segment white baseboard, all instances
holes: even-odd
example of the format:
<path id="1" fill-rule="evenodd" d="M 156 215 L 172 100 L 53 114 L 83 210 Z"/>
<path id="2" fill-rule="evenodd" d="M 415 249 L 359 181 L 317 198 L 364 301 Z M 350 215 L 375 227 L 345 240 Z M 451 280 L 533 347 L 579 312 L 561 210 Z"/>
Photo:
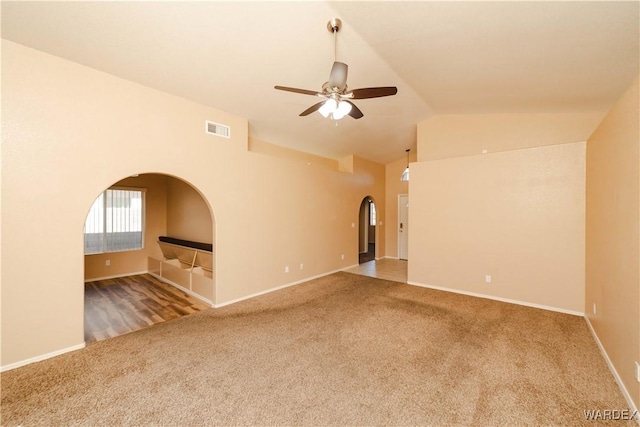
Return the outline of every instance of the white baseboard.
<path id="1" fill-rule="evenodd" d="M 214 305 L 214 308 L 219 308 L 236 303 L 266 294 L 290 287 L 319 278 L 333 274 L 356 266 L 359 264 L 354 264 L 354 265 L 340 269 L 335 270 L 317 275 L 292 282 L 252 294 Z"/>
<path id="2" fill-rule="evenodd" d="M 330 274 L 340 271 L 345 271 L 359 266 L 359 264 L 354 264 L 340 269 L 338 270 L 333 271 L 330 273 L 328 273 L 325 275 Z"/>
<path id="3" fill-rule="evenodd" d="M 399 260 L 399 257 L 389 256 L 385 256 L 381 258 L 383 258 L 390 259 Z"/>
<path id="4" fill-rule="evenodd" d="M 177 288 L 193 297 L 202 301 L 208 304 L 213 307 L 215 307 L 214 302 L 188 289 L 174 282 L 156 274 L 152 272 L 146 272 L 149 274 L 159 280 Z"/>
<path id="5" fill-rule="evenodd" d="M 635 420 L 640 426 L 640 415 L 637 411 L 638 409 L 635 404 L 613 364 L 592 325 L 587 315 L 585 313 L 584 318 L 589 329 L 598 347 L 623 395 L 629 406 L 629 409 L 631 412 L 636 414 Z"/>
<path id="6" fill-rule="evenodd" d="M 530 307 L 567 314 L 583 317 L 584 316 L 584 312 L 575 311 L 551 306 L 544 305 L 511 299 L 478 293 L 449 288 L 429 285 L 411 281 L 408 281 L 407 284 L 415 286 L 427 288 L 449 292 L 493 300 Z"/>
<path id="7" fill-rule="evenodd" d="M 108 276 L 101 277 L 88 279 L 85 279 L 84 282 L 85 283 L 96 281 L 103 280 L 118 278 L 127 277 L 135 275 L 139 275 L 148 273 L 148 271 L 144 270 L 146 271 L 135 272 L 123 274 Z"/>
<path id="8" fill-rule="evenodd" d="M 3 372 L 17 368 L 33 363 L 45 360 L 54 357 L 58 356 L 62 354 L 81 349 L 85 347 L 87 343 L 83 343 L 45 354 L 31 358 L 16 362 L 0 367 L 0 372 Z"/>

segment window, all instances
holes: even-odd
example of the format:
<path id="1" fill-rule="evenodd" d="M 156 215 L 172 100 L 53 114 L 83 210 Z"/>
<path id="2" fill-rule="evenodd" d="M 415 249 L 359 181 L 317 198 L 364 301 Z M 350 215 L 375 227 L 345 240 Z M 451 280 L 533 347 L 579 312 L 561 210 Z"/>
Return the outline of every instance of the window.
<path id="1" fill-rule="evenodd" d="M 370 200 L 370 226 L 376 226 L 376 210 L 375 205 L 372 200 L 371 202 Z"/>
<path id="2" fill-rule="evenodd" d="M 84 229 L 85 247 L 85 254 L 93 254 L 143 249 L 144 236 L 144 191 L 139 189 L 127 189 L 111 188 L 100 194 L 93 204 L 86 220 Z"/>

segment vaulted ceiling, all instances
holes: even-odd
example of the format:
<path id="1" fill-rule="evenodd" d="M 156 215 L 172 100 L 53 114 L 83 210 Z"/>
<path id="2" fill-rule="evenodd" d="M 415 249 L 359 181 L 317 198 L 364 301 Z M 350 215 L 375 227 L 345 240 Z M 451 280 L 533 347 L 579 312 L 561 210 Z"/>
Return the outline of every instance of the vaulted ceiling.
<path id="1" fill-rule="evenodd" d="M 331 158 L 354 154 L 383 164 L 404 157 L 404 150 L 415 145 L 417 123 L 435 114 L 499 113 L 606 112 L 638 74 L 640 13 L 638 2 L 605 1 L 403 2 L 243 2 L 134 2 L 18 2 L 2 1 L 2 37 L 123 78 L 248 118 L 250 137 Z M 328 77 L 333 60 L 334 39 L 325 25 L 336 16 L 344 22 L 337 39 L 337 59 L 349 65 L 348 87 L 398 86 L 397 96 L 354 101 L 366 116 L 358 120 L 347 117 L 335 123 L 316 113 L 303 118 L 297 115 L 318 100 L 310 96 L 273 90 L 274 84 L 319 91 Z"/>

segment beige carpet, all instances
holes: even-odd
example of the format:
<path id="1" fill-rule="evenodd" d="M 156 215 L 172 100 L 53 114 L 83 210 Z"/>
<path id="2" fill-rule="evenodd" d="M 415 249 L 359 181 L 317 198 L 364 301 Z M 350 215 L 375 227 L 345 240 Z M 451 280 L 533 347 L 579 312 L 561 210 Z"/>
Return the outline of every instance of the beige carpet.
<path id="1" fill-rule="evenodd" d="M 85 349 L 2 373 L 2 425 L 47 426 L 91 425 L 486 425 L 499 426 L 532 425 L 595 425 L 585 420 L 584 410 L 628 408 L 582 318 L 344 273 L 339 273 L 220 309 L 206 311 L 91 345 Z M 616 426 L 636 424 L 617 420 Z"/>

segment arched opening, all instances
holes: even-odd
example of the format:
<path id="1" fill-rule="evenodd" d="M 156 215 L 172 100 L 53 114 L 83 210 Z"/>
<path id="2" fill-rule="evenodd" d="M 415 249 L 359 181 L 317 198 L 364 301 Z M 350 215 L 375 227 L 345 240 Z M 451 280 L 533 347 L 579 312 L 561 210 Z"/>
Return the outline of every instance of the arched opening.
<path id="1" fill-rule="evenodd" d="M 87 215 L 84 226 L 85 306 L 84 312 L 85 340 L 88 343 L 109 338 L 203 310 L 212 306 L 215 293 L 215 221 L 210 205 L 196 188 L 182 179 L 159 173 L 147 173 L 128 177 L 115 183 L 98 195 Z"/>
<path id="2" fill-rule="evenodd" d="M 371 196 L 366 196 L 361 202 L 359 214 L 359 240 L 358 244 L 359 250 L 359 264 L 374 261 L 376 252 L 376 236 L 377 212 L 375 202 Z"/>

